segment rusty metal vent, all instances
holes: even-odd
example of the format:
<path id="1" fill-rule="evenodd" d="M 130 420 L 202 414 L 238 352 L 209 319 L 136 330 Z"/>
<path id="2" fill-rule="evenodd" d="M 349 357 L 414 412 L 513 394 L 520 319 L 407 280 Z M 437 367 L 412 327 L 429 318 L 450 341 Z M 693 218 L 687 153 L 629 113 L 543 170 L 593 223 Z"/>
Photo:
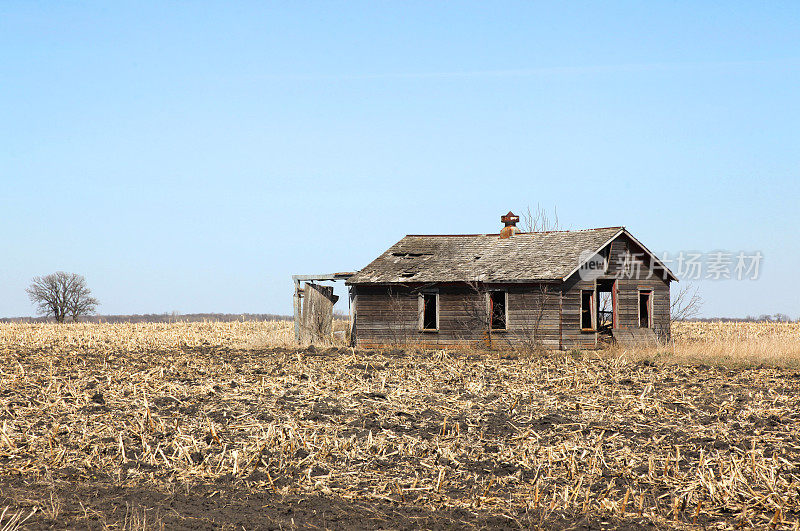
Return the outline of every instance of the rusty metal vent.
<path id="1" fill-rule="evenodd" d="M 520 233 L 520 230 L 516 227 L 516 223 L 519 222 L 519 216 L 517 216 L 510 210 L 505 216 L 501 216 L 501 220 L 504 224 L 503 228 L 500 232 L 500 238 L 505 239 L 511 237 L 512 235 Z"/>

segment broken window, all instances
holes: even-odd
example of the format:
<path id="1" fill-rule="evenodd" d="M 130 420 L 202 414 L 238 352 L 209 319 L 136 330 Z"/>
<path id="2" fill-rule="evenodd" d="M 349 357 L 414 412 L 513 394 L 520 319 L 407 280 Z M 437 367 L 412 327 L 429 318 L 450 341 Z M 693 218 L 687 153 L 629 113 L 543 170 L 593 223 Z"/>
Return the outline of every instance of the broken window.
<path id="1" fill-rule="evenodd" d="M 613 327 L 612 293 L 609 291 L 598 291 L 598 329 L 607 329 Z"/>
<path id="2" fill-rule="evenodd" d="M 652 328 L 652 291 L 647 291 L 639 291 L 639 326 L 642 328 Z"/>
<path id="3" fill-rule="evenodd" d="M 609 332 L 615 325 L 615 313 L 614 280 L 597 280 L 597 327 L 599 332 Z"/>
<path id="4" fill-rule="evenodd" d="M 507 291 L 491 291 L 489 294 L 489 303 L 491 326 L 491 330 L 503 330 L 507 329 Z"/>
<path id="5" fill-rule="evenodd" d="M 594 331 L 596 324 L 596 317 L 594 301 L 595 295 L 594 290 L 581 290 L 581 330 Z"/>
<path id="6" fill-rule="evenodd" d="M 420 315 L 420 325 L 422 331 L 434 331 L 438 330 L 438 302 L 439 298 L 438 293 L 433 292 L 429 293 L 422 293 L 420 297 L 421 308 Z"/>

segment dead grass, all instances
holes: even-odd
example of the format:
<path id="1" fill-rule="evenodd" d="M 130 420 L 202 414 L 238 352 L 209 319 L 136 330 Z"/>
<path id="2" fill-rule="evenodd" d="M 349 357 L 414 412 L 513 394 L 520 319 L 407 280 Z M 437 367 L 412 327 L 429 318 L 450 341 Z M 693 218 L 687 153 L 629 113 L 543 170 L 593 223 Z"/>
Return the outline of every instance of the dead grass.
<path id="1" fill-rule="evenodd" d="M 696 364 L 706 364 L 730 367 L 743 367 L 764 365 L 779 367 L 800 368 L 800 323 L 770 323 L 678 322 L 673 325 L 672 331 L 674 341 L 667 345 L 649 348 L 625 349 L 611 349 L 607 354 L 611 356 L 632 360 L 649 360 L 661 363 Z"/>
<path id="2" fill-rule="evenodd" d="M 48 323 L 37 324 L 19 323 L 0 323 L 0 351 L 17 351 L 24 352 L 37 351 L 64 354 L 75 352 L 91 352 L 100 354 L 126 352 L 152 352 L 210 347 L 225 349 L 246 348 L 265 348 L 293 344 L 294 338 L 292 323 L 287 321 L 249 321 L 208 322 L 145 323 L 70 323 L 59 325 Z"/>
<path id="3" fill-rule="evenodd" d="M 604 527 L 768 527 L 797 530 L 800 513 L 800 372 L 776 367 L 735 369 L 600 356 L 551 354 L 532 359 L 514 354 L 395 350 L 359 352 L 344 348 L 301 350 L 279 347 L 269 350 L 246 348 L 250 335 L 274 333 L 280 345 L 291 323 L 182 323 L 169 325 L 0 325 L 0 508 L 6 508 L 0 527 L 12 529 L 29 515 L 26 527 L 70 526 L 131 528 L 222 527 L 435 527 L 444 525 L 490 527 L 568 527 L 588 521 Z M 747 329 L 740 341 L 754 341 Z"/>

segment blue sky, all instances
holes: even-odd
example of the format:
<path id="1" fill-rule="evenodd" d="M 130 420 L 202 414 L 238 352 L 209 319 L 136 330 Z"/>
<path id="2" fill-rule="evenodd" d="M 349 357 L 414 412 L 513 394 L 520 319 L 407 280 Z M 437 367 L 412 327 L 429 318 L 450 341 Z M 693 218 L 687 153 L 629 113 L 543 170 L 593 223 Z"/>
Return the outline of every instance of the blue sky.
<path id="1" fill-rule="evenodd" d="M 800 2 L 672 2 L 666 3 L 358 2 L 1 2 L 0 6 L 0 194 L 3 264 L 0 280 L 0 316 L 32 315 L 24 290 L 33 276 L 63 270 L 84 274 L 106 313 L 211 312 L 290 313 L 291 274 L 357 270 L 407 233 L 497 232 L 500 214 L 538 205 L 557 212 L 566 228 L 624 225 L 654 251 L 762 251 L 764 259 L 758 281 L 703 281 L 704 315 L 731 316 L 781 312 L 800 317 L 800 296 L 784 287 L 797 268 L 800 189 Z"/>

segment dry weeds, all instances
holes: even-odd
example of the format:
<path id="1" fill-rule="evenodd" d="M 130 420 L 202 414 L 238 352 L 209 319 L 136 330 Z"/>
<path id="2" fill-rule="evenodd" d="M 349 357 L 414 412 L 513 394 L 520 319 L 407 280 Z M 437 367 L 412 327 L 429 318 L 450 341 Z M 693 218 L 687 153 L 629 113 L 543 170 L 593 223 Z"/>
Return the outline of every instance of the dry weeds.
<path id="1" fill-rule="evenodd" d="M 166 325 L 1 325 L 0 335 L 0 529 L 12 529 L 28 516 L 25 527 L 157 528 L 348 527 L 514 527 L 627 526 L 797 529 L 800 511 L 800 372 L 778 367 L 731 368 L 657 363 L 583 354 L 553 354 L 532 359 L 514 354 L 389 351 L 362 352 L 341 348 L 299 350 L 280 347 L 264 350 L 244 347 L 259 332 L 283 338 L 292 331 L 286 323 L 197 323 Z"/>
<path id="2" fill-rule="evenodd" d="M 611 351 L 613 356 L 634 360 L 649 359 L 653 361 L 686 364 L 710 364 L 729 367 L 741 367 L 765 365 L 794 368 L 800 368 L 800 323 L 780 323 L 758 322 L 735 323 L 715 322 L 676 322 L 672 328 L 674 342 L 663 347 L 630 351 L 620 350 Z"/>

